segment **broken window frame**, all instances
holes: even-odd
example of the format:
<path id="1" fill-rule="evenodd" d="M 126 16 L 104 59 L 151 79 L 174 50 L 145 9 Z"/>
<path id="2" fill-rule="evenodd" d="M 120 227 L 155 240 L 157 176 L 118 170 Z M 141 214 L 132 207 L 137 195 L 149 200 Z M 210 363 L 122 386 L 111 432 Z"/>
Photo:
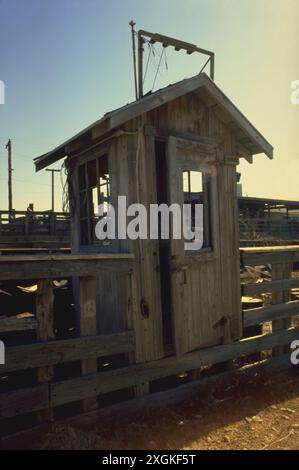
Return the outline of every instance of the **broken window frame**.
<path id="1" fill-rule="evenodd" d="M 203 204 L 203 247 L 199 250 L 185 250 L 191 253 L 196 253 L 204 251 L 213 251 L 212 232 L 212 225 L 211 202 L 211 174 L 203 169 L 195 170 L 186 169 L 184 168 L 182 172 L 183 197 L 184 203 L 191 203 L 195 202 L 191 200 L 192 194 L 197 193 L 192 191 L 191 173 L 196 173 L 201 175 L 202 192 L 202 196 L 197 202 Z M 184 190 L 184 175 L 187 174 L 187 191 Z M 192 210 L 192 218 L 194 217 L 194 213 Z M 184 197 L 189 194 L 189 197 Z M 192 224 L 192 230 L 194 227 Z"/>
<path id="2" fill-rule="evenodd" d="M 97 205 L 102 203 L 107 204 L 110 202 L 111 194 L 111 183 L 109 167 L 109 157 L 108 153 L 103 153 L 105 154 L 95 156 L 81 162 L 78 166 L 79 213 L 79 225 L 80 247 L 103 247 L 111 244 L 111 241 L 107 240 L 102 241 L 97 239 L 95 235 L 95 225 L 100 218 L 94 208 L 94 200 L 93 193 L 95 188 L 96 190 Z M 88 169 L 95 162 L 96 178 L 93 182 L 93 173 L 89 173 Z M 104 159 L 106 159 L 105 165 L 107 169 L 107 173 L 100 170 L 100 164 L 103 163 Z M 102 195 L 101 188 L 105 188 L 106 194 Z"/>

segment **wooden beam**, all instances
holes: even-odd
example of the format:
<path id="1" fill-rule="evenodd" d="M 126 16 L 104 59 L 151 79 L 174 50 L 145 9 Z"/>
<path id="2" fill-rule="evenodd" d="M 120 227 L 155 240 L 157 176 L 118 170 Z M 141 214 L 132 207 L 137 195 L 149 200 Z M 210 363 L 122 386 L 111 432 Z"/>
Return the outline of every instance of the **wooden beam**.
<path id="1" fill-rule="evenodd" d="M 133 265 L 133 260 L 131 255 L 39 255 L 26 255 L 22 256 L 16 255 L 0 256 L 0 280 L 35 279 L 65 278 L 75 276 L 95 276 L 101 271 L 131 272 Z"/>
<path id="2" fill-rule="evenodd" d="M 139 30 L 138 34 L 149 38 L 153 41 L 155 42 L 159 42 L 166 46 L 172 46 L 178 49 L 183 49 L 190 52 L 197 52 L 210 56 L 214 56 L 214 52 L 204 49 L 198 47 L 194 44 L 183 41 L 167 36 L 157 33 L 153 33 L 143 30 Z"/>
<path id="3" fill-rule="evenodd" d="M 256 363 L 244 366 L 233 371 L 217 374 L 192 382 L 186 383 L 174 388 L 164 391 L 155 393 L 139 398 L 132 400 L 128 400 L 93 411 L 84 413 L 66 418 L 60 421 L 64 425 L 73 425 L 81 429 L 85 429 L 89 430 L 99 423 L 110 426 L 112 417 L 117 416 L 118 419 L 126 419 L 139 413 L 144 413 L 145 410 L 152 411 L 156 409 L 160 409 L 165 406 L 175 406 L 184 401 L 210 392 L 211 388 L 216 385 L 218 387 L 226 387 L 234 383 L 237 377 L 252 377 L 257 375 L 282 372 L 290 368 L 289 354 L 275 358 L 272 358 Z M 36 440 L 42 435 L 49 431 L 49 427 L 43 424 L 12 434 L 7 435 L 0 438 L 0 450 L 15 450 L 36 449 Z"/>
<path id="4" fill-rule="evenodd" d="M 254 296 L 258 294 L 265 293 L 273 293 L 280 292 L 284 290 L 299 287 L 299 278 L 291 278 L 287 279 L 284 279 L 268 282 L 251 283 L 242 286 L 242 296 Z"/>
<path id="5" fill-rule="evenodd" d="M 15 316 L 11 317 L 7 317 L 1 318 L 0 316 L 0 331 L 1 333 L 5 332 L 16 331 L 35 330 L 37 327 L 37 323 L 35 319 L 33 318 L 19 318 Z"/>
<path id="6" fill-rule="evenodd" d="M 49 391 L 48 385 L 45 382 L 45 384 L 18 390 L 10 391 L 12 392 L 1 393 L 0 398 L 0 418 L 6 418 L 24 414 L 47 409 L 50 406 Z"/>
<path id="7" fill-rule="evenodd" d="M 241 262 L 243 266 L 255 266 L 259 265 L 279 263 L 292 262 L 299 260 L 299 255 L 298 251 L 289 249 L 285 250 L 273 251 L 270 250 L 266 252 L 255 252 L 245 251 L 241 250 Z"/>
<path id="8" fill-rule="evenodd" d="M 93 335 L 97 333 L 97 313 L 96 309 L 97 279 L 96 277 L 84 277 L 79 279 L 80 285 L 80 332 L 81 336 Z M 97 363 L 97 358 L 89 358 L 81 361 L 81 369 L 82 375 L 86 375 L 97 372 L 98 368 Z M 98 407 L 97 397 L 93 397 L 85 400 L 81 403 L 83 411 L 93 410 Z"/>
<path id="9" fill-rule="evenodd" d="M 27 345 L 6 347 L 6 365 L 0 365 L 0 373 L 5 373 L 20 370 L 41 367 L 79 360 L 116 354 L 133 352 L 135 347 L 134 334 L 133 330 L 126 332 L 109 335 L 89 336 L 88 337 L 38 343 Z"/>
<path id="10" fill-rule="evenodd" d="M 272 278 L 274 281 L 278 279 L 290 278 L 293 268 L 293 263 L 285 262 L 281 264 L 274 264 L 272 267 Z M 278 331 L 289 328 L 291 325 L 291 321 L 288 317 L 283 319 L 276 319 L 272 321 L 272 332 Z M 288 289 L 281 292 L 277 292 L 272 294 L 272 304 L 278 304 L 282 302 L 288 302 L 291 297 L 290 292 Z M 273 348 L 272 355 L 282 355 L 285 351 L 284 345 Z"/>
<path id="11" fill-rule="evenodd" d="M 246 339 L 230 344 L 213 347 L 190 353 L 180 357 L 172 357 L 142 364 L 138 364 L 107 372 L 103 372 L 74 379 L 53 383 L 51 386 L 51 394 L 53 405 L 57 406 L 87 398 L 91 396 L 98 395 L 130 387 L 147 382 L 174 375 L 201 367 L 215 364 L 223 362 L 243 356 L 270 349 L 275 346 L 288 344 L 299 337 L 299 328 L 295 329 L 285 330 L 275 333 Z"/>
<path id="12" fill-rule="evenodd" d="M 47 279 L 38 282 L 38 287 L 36 301 L 37 336 L 40 341 L 48 341 L 54 338 L 53 325 L 53 303 L 54 299 L 53 292 L 53 285 L 51 280 Z M 45 367 L 38 368 L 37 375 L 37 379 L 39 383 L 48 383 L 54 378 L 54 371 L 53 366 L 47 366 Z M 49 403 L 46 410 L 39 412 L 37 416 L 39 422 L 50 420 L 52 417 L 52 411 Z"/>
<path id="13" fill-rule="evenodd" d="M 261 308 L 250 309 L 243 312 L 244 326 L 246 327 L 260 324 L 265 322 L 288 318 L 299 314 L 299 301 L 292 301 L 285 303 L 280 303 L 273 305 L 269 307 Z"/>
<path id="14" fill-rule="evenodd" d="M 268 349 L 276 345 L 288 344 L 299 337 L 299 328 L 246 339 L 229 345 L 212 347 L 204 350 L 189 353 L 179 358 L 173 357 L 127 367 L 110 371 L 55 383 L 51 384 L 51 402 L 53 406 L 83 399 L 94 395 L 96 388 L 96 393 L 118 390 L 124 387 L 129 387 L 145 381 L 152 380 L 192 370 L 204 365 L 210 365 Z M 19 390 L 15 392 L 4 393 L 0 395 L 0 416 L 12 416 L 29 412 L 33 410 L 42 409 L 47 405 L 49 398 L 47 394 L 48 387 L 44 384 L 36 387 Z M 31 402 L 30 397 L 35 397 Z M 283 359 L 280 356 L 279 361 Z"/>
<path id="15" fill-rule="evenodd" d="M 242 367 L 233 371 L 227 371 L 186 383 L 170 389 L 140 397 L 133 400 L 129 400 L 102 408 L 96 411 L 75 416 L 66 419 L 66 423 L 75 425 L 81 428 L 89 429 L 100 422 L 102 425 L 111 423 L 111 417 L 116 416 L 120 419 L 127 418 L 131 415 L 136 416 L 137 413 L 142 413 L 146 410 L 160 409 L 166 407 L 178 405 L 180 402 L 196 398 L 210 392 L 212 387 L 223 388 L 228 386 L 234 383 L 236 378 L 246 377 L 250 377 L 262 374 L 285 371 L 291 367 L 288 354 L 277 358 L 272 358 Z"/>

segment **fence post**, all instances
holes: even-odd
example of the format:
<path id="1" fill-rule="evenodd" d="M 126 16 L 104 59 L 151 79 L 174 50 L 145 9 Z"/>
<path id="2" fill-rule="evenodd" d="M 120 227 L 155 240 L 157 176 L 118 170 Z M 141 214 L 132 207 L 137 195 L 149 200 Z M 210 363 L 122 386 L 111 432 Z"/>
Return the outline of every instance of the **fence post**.
<path id="1" fill-rule="evenodd" d="M 97 281 L 96 277 L 80 277 L 80 284 L 80 336 L 97 335 L 96 303 L 96 287 Z M 97 358 L 92 358 L 81 361 L 81 371 L 82 375 L 94 373 L 98 372 Z M 98 406 L 98 401 L 97 397 L 92 397 L 87 399 L 82 400 L 82 407 L 83 411 L 95 410 Z"/>
<path id="2" fill-rule="evenodd" d="M 272 280 L 287 279 L 291 278 L 292 270 L 293 272 L 293 263 L 276 263 L 272 264 Z M 289 289 L 284 291 L 275 293 L 272 294 L 272 304 L 284 303 L 287 302 L 291 299 L 291 293 Z M 272 321 L 272 330 L 273 332 L 284 329 L 288 329 L 292 324 L 292 319 L 282 319 L 278 320 Z M 273 348 L 272 353 L 273 356 L 278 356 L 284 353 L 289 346 L 280 346 Z"/>
<path id="3" fill-rule="evenodd" d="M 54 338 L 53 325 L 53 302 L 54 298 L 53 293 L 53 287 L 52 280 L 45 279 L 38 282 L 38 287 L 36 301 L 37 338 L 41 341 L 47 341 Z M 49 366 L 47 367 L 42 367 L 37 369 L 37 379 L 39 383 L 51 382 L 54 375 L 54 366 Z M 37 413 L 37 420 L 40 422 L 51 420 L 53 416 L 53 411 L 51 408 L 51 403 L 49 403 L 49 409 L 41 411 Z"/>
<path id="4" fill-rule="evenodd" d="M 56 225 L 56 214 L 53 212 L 52 211 L 49 215 L 49 235 L 55 235 Z"/>
<path id="5" fill-rule="evenodd" d="M 29 224 L 30 220 L 28 215 L 28 211 L 25 215 L 25 235 L 28 236 L 29 234 Z"/>

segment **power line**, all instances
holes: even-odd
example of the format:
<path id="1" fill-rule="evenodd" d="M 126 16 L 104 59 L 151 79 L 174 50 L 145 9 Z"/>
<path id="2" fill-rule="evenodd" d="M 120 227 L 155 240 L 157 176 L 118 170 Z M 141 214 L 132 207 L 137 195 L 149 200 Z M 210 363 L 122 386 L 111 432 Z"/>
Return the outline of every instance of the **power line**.
<path id="1" fill-rule="evenodd" d="M 145 83 L 145 79 L 147 74 L 149 63 L 152 52 L 151 46 L 149 42 L 148 45 L 148 57 L 146 65 L 146 67 L 143 79 L 143 83 Z"/>
<path id="2" fill-rule="evenodd" d="M 155 76 L 153 83 L 152 90 L 154 89 L 157 77 L 160 67 L 162 60 L 162 58 L 165 52 L 165 49 L 163 49 L 163 51 L 161 53 L 158 65 Z"/>

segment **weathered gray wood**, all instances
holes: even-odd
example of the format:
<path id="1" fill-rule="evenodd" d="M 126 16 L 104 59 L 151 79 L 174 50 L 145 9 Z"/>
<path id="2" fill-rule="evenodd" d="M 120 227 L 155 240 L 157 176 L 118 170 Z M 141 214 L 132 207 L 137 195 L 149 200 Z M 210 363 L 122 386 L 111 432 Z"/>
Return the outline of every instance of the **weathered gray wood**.
<path id="1" fill-rule="evenodd" d="M 145 113 L 148 113 L 159 108 L 164 104 L 168 103 L 194 92 L 202 92 L 211 105 L 216 105 L 217 112 L 221 112 L 225 122 L 231 122 L 244 145 L 254 154 L 265 152 L 271 159 L 273 156 L 273 148 L 267 141 L 212 81 L 205 74 L 201 74 L 160 90 L 115 111 L 107 114 L 101 119 L 96 122 L 50 152 L 35 159 L 35 163 L 37 171 L 42 169 L 67 155 L 77 147 L 76 144 L 81 142 L 77 150 L 83 149 L 92 145 L 92 138 L 95 136 L 104 138 L 109 133 L 123 125 L 127 122 Z"/>
<path id="2" fill-rule="evenodd" d="M 37 338 L 42 341 L 48 341 L 54 338 L 53 325 L 53 304 L 54 300 L 53 289 L 53 284 L 51 279 L 46 279 L 38 281 L 38 286 L 36 300 L 36 310 L 37 332 Z M 37 369 L 37 380 L 41 383 L 48 383 L 54 378 L 54 370 L 53 366 L 48 366 L 39 368 Z M 37 414 L 37 418 L 39 422 L 52 418 L 53 412 L 50 408 L 50 403 L 48 403 L 46 409 Z"/>
<path id="3" fill-rule="evenodd" d="M 80 279 L 80 330 L 81 336 L 94 335 L 97 331 L 96 290 L 97 282 L 96 277 L 85 277 Z M 97 358 L 91 358 L 81 361 L 81 369 L 82 375 L 93 373 L 98 371 L 97 362 Z M 96 396 L 95 398 L 88 398 L 81 403 L 83 411 L 86 411 L 96 409 L 98 405 Z"/>
<path id="4" fill-rule="evenodd" d="M 188 371 L 207 365 L 219 363 L 242 356 L 270 349 L 274 346 L 284 345 L 290 343 L 299 337 L 299 328 L 295 329 L 283 330 L 276 333 L 246 339 L 227 345 L 218 346 L 190 353 L 180 357 L 172 357 L 156 361 L 135 365 L 107 372 L 103 372 L 75 379 L 53 383 L 51 386 L 51 394 L 53 405 L 55 406 L 129 387 L 146 382 Z"/>
<path id="5" fill-rule="evenodd" d="M 274 293 L 282 291 L 288 289 L 299 287 L 299 278 L 292 278 L 288 279 L 284 279 L 268 282 L 251 283 L 242 286 L 242 292 L 244 296 L 252 296 L 263 293 Z"/>
<path id="6" fill-rule="evenodd" d="M 165 391 L 155 393 L 102 408 L 94 412 L 87 413 L 67 418 L 66 423 L 77 425 L 79 428 L 83 428 L 89 429 L 100 422 L 102 424 L 110 424 L 112 416 L 116 416 L 120 419 L 147 410 L 153 410 L 171 406 L 177 405 L 183 401 L 196 398 L 210 392 L 212 387 L 226 387 L 234 383 L 236 378 L 241 377 L 251 377 L 257 374 L 262 374 L 285 371 L 291 367 L 288 354 L 277 358 L 273 358 L 245 366 L 239 369 L 214 375 L 207 377 L 175 387 Z"/>
<path id="7" fill-rule="evenodd" d="M 280 264 L 274 264 L 272 267 L 272 278 L 274 281 L 279 279 L 290 278 L 293 268 L 293 263 L 288 263 L 287 262 Z M 288 302 L 291 297 L 290 290 L 285 290 L 282 292 L 272 293 L 272 304 L 278 304 L 281 302 Z M 288 317 L 287 319 L 272 320 L 272 330 L 273 332 L 288 328 L 291 326 L 291 322 Z M 284 345 L 273 348 L 272 354 L 275 356 L 283 354 L 285 351 Z"/>
<path id="8" fill-rule="evenodd" d="M 122 272 L 130 272 L 133 267 L 133 259 L 132 255 L 102 255 L 90 254 L 88 255 L 37 255 L 31 256 L 27 255 L 21 256 L 14 255 L 12 256 L 0 256 L 0 280 L 27 279 L 45 279 L 66 277 L 79 276 L 95 276 L 102 270 Z"/>
<path id="9" fill-rule="evenodd" d="M 134 334 L 131 330 L 123 333 L 108 335 L 93 336 L 41 343 L 11 347 L 6 347 L 6 365 L 0 365 L 0 373 L 5 372 L 3 373 L 25 369 L 41 367 L 79 360 L 135 351 L 134 350 Z"/>
<path id="10" fill-rule="evenodd" d="M 36 311 L 37 333 L 38 338 L 42 341 L 46 341 L 50 340 L 54 338 L 53 325 L 53 303 L 54 299 L 53 292 L 53 286 L 52 281 L 47 279 L 48 280 L 42 280 L 38 282 L 38 285 L 36 301 Z"/>
<path id="11" fill-rule="evenodd" d="M 1 393 L 0 398 L 0 417 L 3 418 L 11 417 L 31 412 L 36 411 L 44 410 L 50 406 L 49 393 L 49 389 L 47 384 L 37 386 L 24 389 L 16 390 L 11 392 Z"/>
<path id="12" fill-rule="evenodd" d="M 192 382 L 186 383 L 177 387 L 165 391 L 149 394 L 145 396 L 112 405 L 93 411 L 69 417 L 63 420 L 63 424 L 72 424 L 80 428 L 89 430 L 100 422 L 103 426 L 111 424 L 111 417 L 116 416 L 120 419 L 126 418 L 139 412 L 144 412 L 145 409 L 149 410 L 160 409 L 165 406 L 171 406 L 176 405 L 185 400 L 190 399 L 209 392 L 212 386 L 216 386 L 223 387 L 228 386 L 234 382 L 236 377 L 251 377 L 257 374 L 262 374 L 285 371 L 291 367 L 288 354 L 276 358 L 272 358 L 253 364 L 247 365 L 232 372 L 226 372 L 208 377 Z M 12 434 L 0 438 L 0 449 L 28 449 L 35 448 L 34 444 L 38 436 L 42 433 L 46 432 L 50 429 L 43 424 Z"/>
<path id="13" fill-rule="evenodd" d="M 215 347 L 187 354 L 179 358 L 174 357 L 128 367 L 107 372 L 103 372 L 79 378 L 51 384 L 52 406 L 54 406 L 100 394 L 156 379 L 195 369 L 201 366 L 221 362 L 270 348 L 274 345 L 287 344 L 298 338 L 299 328 L 286 331 L 281 331 L 274 334 L 265 335 L 240 341 L 229 345 Z M 1 416 L 11 416 L 43 408 L 48 402 L 47 388 L 44 384 L 39 386 L 14 392 L 3 394 L 0 401 Z M 33 403 L 29 400 L 32 395 Z"/>
<path id="14" fill-rule="evenodd" d="M 269 307 L 261 308 L 250 309 L 243 311 L 244 327 L 246 327 L 260 324 L 265 322 L 288 318 L 295 315 L 299 315 L 299 301 L 292 301 L 285 303 L 279 303 Z"/>
<path id="15" fill-rule="evenodd" d="M 0 317 L 0 331 L 1 333 L 5 332 L 16 331 L 35 330 L 37 327 L 37 323 L 35 319 L 33 318 L 18 318 L 14 316 L 15 317 Z"/>
<path id="16" fill-rule="evenodd" d="M 268 250 L 267 252 L 257 252 L 251 251 L 253 252 L 241 250 L 241 262 L 243 266 L 254 266 L 266 264 L 283 263 L 293 262 L 299 260 L 299 252 L 292 249 L 287 249 L 281 250 L 276 251 L 272 250 Z"/>

